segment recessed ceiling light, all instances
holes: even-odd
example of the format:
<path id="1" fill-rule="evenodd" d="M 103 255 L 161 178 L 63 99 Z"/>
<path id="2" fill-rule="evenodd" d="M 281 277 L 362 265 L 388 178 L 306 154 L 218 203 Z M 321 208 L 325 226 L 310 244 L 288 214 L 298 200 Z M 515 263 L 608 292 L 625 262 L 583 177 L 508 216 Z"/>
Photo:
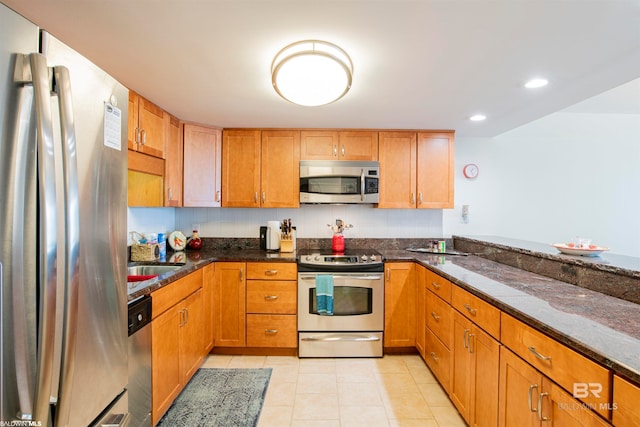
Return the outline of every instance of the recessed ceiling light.
<path id="1" fill-rule="evenodd" d="M 526 88 L 538 88 L 546 86 L 548 84 L 548 80 L 543 78 L 535 78 L 526 82 L 525 85 Z"/>
<path id="2" fill-rule="evenodd" d="M 486 116 L 482 114 L 476 114 L 468 118 L 472 121 L 484 121 L 486 118 Z"/>

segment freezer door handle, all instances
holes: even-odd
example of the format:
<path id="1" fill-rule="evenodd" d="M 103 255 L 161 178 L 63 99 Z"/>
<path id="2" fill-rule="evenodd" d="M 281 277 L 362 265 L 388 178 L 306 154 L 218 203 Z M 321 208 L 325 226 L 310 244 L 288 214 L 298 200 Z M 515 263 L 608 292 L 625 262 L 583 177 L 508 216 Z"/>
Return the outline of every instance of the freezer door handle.
<path id="1" fill-rule="evenodd" d="M 58 393 L 58 404 L 56 412 L 56 425 L 66 425 L 69 418 L 73 372 L 75 364 L 75 353 L 77 324 L 79 277 L 79 247 L 80 233 L 77 149 L 75 127 L 69 71 L 66 67 L 56 66 L 54 70 L 54 90 L 58 95 L 62 149 L 62 183 L 64 204 L 64 233 L 65 239 L 64 250 L 64 302 L 66 315 L 63 320 L 63 325 L 60 382 Z"/>
<path id="2" fill-rule="evenodd" d="M 37 172 L 40 191 L 38 195 L 39 204 L 40 232 L 39 279 L 40 305 L 39 329 L 38 334 L 37 379 L 33 420 L 47 420 L 49 416 L 49 409 L 55 334 L 56 295 L 57 231 L 55 170 L 53 127 L 49 73 L 45 56 L 37 53 L 29 54 L 34 92 L 38 161 L 39 166 Z"/>

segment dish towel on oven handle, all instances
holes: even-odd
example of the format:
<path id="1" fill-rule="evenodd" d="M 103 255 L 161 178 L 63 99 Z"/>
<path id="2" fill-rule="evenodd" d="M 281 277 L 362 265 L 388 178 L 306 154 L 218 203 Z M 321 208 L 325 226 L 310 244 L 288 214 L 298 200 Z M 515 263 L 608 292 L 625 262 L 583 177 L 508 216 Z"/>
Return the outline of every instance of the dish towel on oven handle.
<path id="1" fill-rule="evenodd" d="M 334 290 L 333 275 L 326 275 L 318 274 L 316 277 L 316 294 L 317 312 L 321 315 L 333 315 L 334 301 Z"/>

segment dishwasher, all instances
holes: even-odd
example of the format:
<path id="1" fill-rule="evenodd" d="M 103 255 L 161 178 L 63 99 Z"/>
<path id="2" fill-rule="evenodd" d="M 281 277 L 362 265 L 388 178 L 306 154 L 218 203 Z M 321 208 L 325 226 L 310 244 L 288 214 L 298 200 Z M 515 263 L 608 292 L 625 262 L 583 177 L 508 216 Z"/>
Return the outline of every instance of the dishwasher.
<path id="1" fill-rule="evenodd" d="M 151 319 L 152 313 L 151 296 L 146 295 L 128 303 L 128 348 L 129 366 L 128 375 L 129 383 L 128 388 L 130 421 L 128 427 L 151 427 L 151 380 Z"/>

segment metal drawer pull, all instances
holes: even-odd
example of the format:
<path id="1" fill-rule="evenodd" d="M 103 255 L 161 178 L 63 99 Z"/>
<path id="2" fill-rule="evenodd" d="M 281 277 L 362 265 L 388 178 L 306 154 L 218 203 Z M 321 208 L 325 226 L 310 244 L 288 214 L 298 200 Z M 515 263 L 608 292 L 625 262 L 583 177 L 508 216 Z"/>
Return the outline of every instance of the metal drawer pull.
<path id="1" fill-rule="evenodd" d="M 278 270 L 265 270 L 265 275 L 276 275 L 278 274 Z"/>
<path id="2" fill-rule="evenodd" d="M 464 308 L 471 314 L 476 316 L 477 310 L 469 306 L 469 304 L 464 304 Z"/>
<path id="3" fill-rule="evenodd" d="M 437 321 L 441 320 L 440 319 L 440 316 L 439 316 L 434 312 L 431 313 L 431 314 L 433 318 Z"/>
<path id="4" fill-rule="evenodd" d="M 528 351 L 532 352 L 535 356 L 541 360 L 546 361 L 551 361 L 552 358 L 549 356 L 545 356 L 536 351 L 535 347 L 531 346 L 527 348 L 530 350 Z"/>
<path id="5" fill-rule="evenodd" d="M 265 334 L 269 335 L 273 335 L 278 333 L 278 330 L 276 329 L 265 329 Z"/>
<path id="6" fill-rule="evenodd" d="M 538 403 L 538 408 L 537 413 L 538 411 L 538 417 L 540 421 L 549 421 L 550 419 L 551 418 L 542 415 L 542 399 L 549 396 L 549 393 L 544 392 L 539 394 Z"/>
<path id="7" fill-rule="evenodd" d="M 439 358 L 436 356 L 435 352 L 431 352 L 430 355 L 435 362 L 439 362 Z"/>
<path id="8" fill-rule="evenodd" d="M 278 296 L 276 295 L 265 295 L 264 298 L 267 301 L 274 301 L 278 299 Z"/>
<path id="9" fill-rule="evenodd" d="M 440 285 L 435 282 L 432 282 L 432 286 L 436 289 L 440 289 Z"/>
<path id="10" fill-rule="evenodd" d="M 537 384 L 534 384 L 530 385 L 528 393 L 528 400 L 529 408 L 531 412 L 537 412 L 537 409 L 533 407 L 533 402 L 532 393 L 534 389 L 536 390 L 538 389 L 538 385 Z"/>
<path id="11" fill-rule="evenodd" d="M 361 342 L 363 341 L 367 342 L 372 341 L 380 341 L 380 338 L 375 336 L 359 336 L 337 335 L 321 337 L 313 337 L 315 336 L 301 338 L 301 341 L 324 342 L 350 341 L 357 341 Z"/>

